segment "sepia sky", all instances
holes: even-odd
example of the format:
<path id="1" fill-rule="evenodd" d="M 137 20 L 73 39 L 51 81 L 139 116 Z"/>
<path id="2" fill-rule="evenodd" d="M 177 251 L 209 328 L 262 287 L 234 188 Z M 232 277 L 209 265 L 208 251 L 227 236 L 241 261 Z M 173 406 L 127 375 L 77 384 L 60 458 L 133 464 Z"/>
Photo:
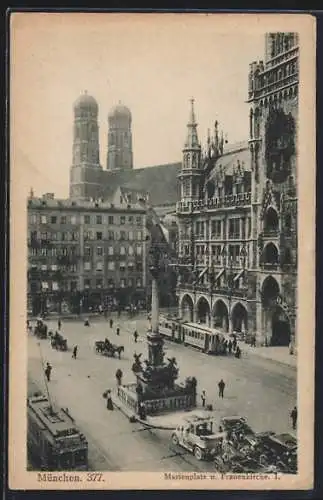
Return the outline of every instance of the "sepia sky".
<path id="1" fill-rule="evenodd" d="M 107 115 L 110 108 L 120 100 L 132 111 L 134 162 L 135 168 L 157 164 L 180 161 L 189 113 L 189 99 L 194 96 L 200 137 L 204 144 L 208 126 L 212 129 L 216 118 L 231 142 L 248 139 L 248 107 L 246 103 L 249 63 L 264 56 L 264 32 L 257 30 L 254 34 L 251 28 L 256 28 L 256 16 L 240 16 L 241 22 L 234 21 L 230 29 L 224 28 L 223 15 L 131 15 L 109 14 L 16 14 L 12 19 L 11 55 L 12 59 L 11 109 L 12 113 L 11 130 L 14 136 L 14 161 L 29 172 L 28 179 L 37 196 L 49 191 L 61 197 L 68 196 L 69 171 L 72 155 L 73 103 L 84 90 L 95 97 L 99 105 L 100 147 L 100 163 L 106 169 L 107 137 Z"/>

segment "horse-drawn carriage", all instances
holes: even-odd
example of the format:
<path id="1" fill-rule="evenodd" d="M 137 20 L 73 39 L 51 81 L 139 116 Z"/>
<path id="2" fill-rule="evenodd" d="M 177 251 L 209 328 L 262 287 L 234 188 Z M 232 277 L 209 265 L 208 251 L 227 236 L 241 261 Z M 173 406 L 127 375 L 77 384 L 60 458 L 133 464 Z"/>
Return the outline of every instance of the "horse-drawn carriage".
<path id="1" fill-rule="evenodd" d="M 110 357 L 114 357 L 116 353 L 118 356 L 120 360 L 121 358 L 121 353 L 124 352 L 124 346 L 119 346 L 112 344 L 107 338 L 103 341 L 96 341 L 95 344 L 95 349 L 96 353 L 102 354 L 102 355 Z"/>
<path id="2" fill-rule="evenodd" d="M 35 328 L 34 329 L 34 333 L 38 338 L 45 339 L 47 338 L 48 327 L 47 326 L 41 318 L 37 319 Z"/>
<path id="3" fill-rule="evenodd" d="M 66 339 L 59 333 L 57 332 L 51 336 L 51 347 L 57 350 L 63 351 L 67 351 L 68 350 L 67 339 Z"/>

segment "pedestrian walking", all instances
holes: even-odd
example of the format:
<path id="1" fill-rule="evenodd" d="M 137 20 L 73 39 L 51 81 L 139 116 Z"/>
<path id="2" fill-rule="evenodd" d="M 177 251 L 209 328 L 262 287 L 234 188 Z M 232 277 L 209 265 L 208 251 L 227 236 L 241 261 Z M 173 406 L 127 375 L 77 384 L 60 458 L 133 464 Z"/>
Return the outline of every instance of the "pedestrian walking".
<path id="1" fill-rule="evenodd" d="M 239 359 L 241 356 L 241 350 L 239 346 L 236 347 L 235 357 Z"/>
<path id="2" fill-rule="evenodd" d="M 230 355 L 232 352 L 232 343 L 231 338 L 228 344 L 228 351 Z"/>
<path id="3" fill-rule="evenodd" d="M 112 330 L 113 326 L 113 320 L 111 317 L 110 322 L 110 327 Z"/>
<path id="4" fill-rule="evenodd" d="M 253 335 L 251 341 L 251 347 L 256 347 L 256 337 L 257 336 Z"/>
<path id="5" fill-rule="evenodd" d="M 205 408 L 206 404 L 206 392 L 207 391 L 203 390 L 201 396 L 202 403 L 202 407 Z"/>
<path id="6" fill-rule="evenodd" d="M 219 392 L 219 397 L 222 398 L 224 397 L 224 392 L 225 384 L 223 380 L 222 378 L 218 384 Z"/>
<path id="7" fill-rule="evenodd" d="M 84 326 L 89 327 L 90 325 L 89 319 L 87 319 L 89 318 L 85 319 L 84 324 Z"/>
<path id="8" fill-rule="evenodd" d="M 232 343 L 232 350 L 235 351 L 237 347 L 237 341 L 235 337 Z"/>
<path id="9" fill-rule="evenodd" d="M 294 431 L 296 429 L 297 419 L 297 407 L 295 406 L 291 412 L 290 415 L 292 422 L 292 427 Z"/>
<path id="10" fill-rule="evenodd" d="M 78 346 L 76 346 L 78 345 L 74 346 L 73 351 L 72 358 L 76 359 L 77 358 Z"/>
<path id="11" fill-rule="evenodd" d="M 133 335 L 134 337 L 135 344 L 136 342 L 137 344 L 138 334 L 137 330 L 135 330 Z"/>
<path id="12" fill-rule="evenodd" d="M 122 382 L 123 373 L 121 369 L 119 369 L 116 371 L 116 375 L 117 385 L 120 386 Z"/>
<path id="13" fill-rule="evenodd" d="M 119 336 L 120 334 L 120 329 L 118 326 L 116 330 L 116 335 Z"/>
<path id="14" fill-rule="evenodd" d="M 44 369 L 46 377 L 48 382 L 49 382 L 51 378 L 52 366 L 47 362 L 45 370 Z"/>
<path id="15" fill-rule="evenodd" d="M 114 410 L 113 403 L 111 395 L 111 390 L 108 390 L 107 393 L 106 397 L 107 401 L 106 406 L 108 410 L 112 411 Z"/>
<path id="16" fill-rule="evenodd" d="M 62 329 L 61 328 L 61 320 L 59 317 L 58 322 L 58 330 Z"/>

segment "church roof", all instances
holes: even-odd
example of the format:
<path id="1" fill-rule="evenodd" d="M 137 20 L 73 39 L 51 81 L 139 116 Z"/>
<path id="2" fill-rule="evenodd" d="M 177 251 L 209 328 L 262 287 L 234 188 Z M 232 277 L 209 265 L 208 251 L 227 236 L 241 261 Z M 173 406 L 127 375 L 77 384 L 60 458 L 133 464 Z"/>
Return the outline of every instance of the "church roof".
<path id="1" fill-rule="evenodd" d="M 83 108 L 91 109 L 97 111 L 98 111 L 98 104 L 94 97 L 90 95 L 85 91 L 82 95 L 78 97 L 74 104 L 74 109 L 78 109 Z"/>
<path id="2" fill-rule="evenodd" d="M 177 176 L 181 168 L 181 162 L 176 163 L 166 164 L 149 167 L 135 169 L 112 171 L 105 171 L 105 177 L 103 197 L 108 197 L 115 190 L 117 186 L 121 186 L 125 190 L 131 190 L 142 193 L 149 193 L 149 197 L 150 203 L 155 206 L 175 204 L 179 198 L 179 188 Z"/>
<path id="3" fill-rule="evenodd" d="M 117 105 L 110 109 L 109 113 L 108 114 L 108 118 L 115 118 L 124 117 L 130 119 L 131 119 L 131 112 L 128 107 L 124 105 L 119 101 L 118 105 Z"/>

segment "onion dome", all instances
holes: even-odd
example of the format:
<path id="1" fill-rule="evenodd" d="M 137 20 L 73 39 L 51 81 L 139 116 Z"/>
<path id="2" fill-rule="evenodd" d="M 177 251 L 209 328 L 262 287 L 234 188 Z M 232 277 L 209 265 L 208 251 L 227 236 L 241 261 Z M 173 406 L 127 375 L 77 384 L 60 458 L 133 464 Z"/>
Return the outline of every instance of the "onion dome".
<path id="1" fill-rule="evenodd" d="M 82 110 L 91 111 L 97 114 L 98 110 L 98 106 L 97 102 L 94 97 L 93 97 L 86 92 L 88 91 L 86 91 L 75 101 L 74 106 L 74 110 L 76 111 L 80 111 Z"/>
<path id="2" fill-rule="evenodd" d="M 108 117 L 109 121 L 111 119 L 115 119 L 124 118 L 129 120 L 130 122 L 131 118 L 131 113 L 129 109 L 129 108 L 124 105 L 119 101 L 118 105 L 114 106 L 109 112 Z"/>

